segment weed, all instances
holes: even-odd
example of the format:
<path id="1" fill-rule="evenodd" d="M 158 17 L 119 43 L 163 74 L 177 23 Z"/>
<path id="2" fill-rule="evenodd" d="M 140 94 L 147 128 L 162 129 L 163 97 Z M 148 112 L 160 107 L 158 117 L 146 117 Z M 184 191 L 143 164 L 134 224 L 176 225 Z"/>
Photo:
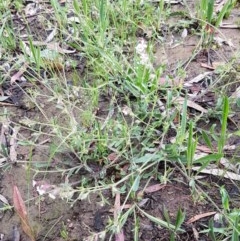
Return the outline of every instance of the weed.
<path id="1" fill-rule="evenodd" d="M 229 111 L 229 102 L 228 97 L 225 97 L 223 100 L 223 105 L 222 116 L 221 121 L 222 119 L 221 127 L 221 131 L 220 136 L 218 142 L 218 152 L 219 154 L 223 154 L 223 149 L 226 142 L 227 135 L 226 130 L 227 132 L 227 123 Z"/>
<path id="2" fill-rule="evenodd" d="M 239 217 L 240 213 L 239 209 L 231 209 L 229 203 L 230 201 L 229 196 L 225 188 L 224 187 L 220 187 L 220 192 L 222 199 L 222 209 L 223 209 L 221 213 L 217 213 L 214 218 L 209 221 L 209 229 L 202 231 L 204 232 L 208 232 L 210 237 L 211 237 L 211 240 L 234 240 L 234 241 L 239 239 L 240 235 Z"/>
<path id="3" fill-rule="evenodd" d="M 63 222 L 62 226 L 62 230 L 61 228 L 60 233 L 61 237 L 65 240 L 68 240 L 68 232 L 66 227 Z"/>
<path id="4" fill-rule="evenodd" d="M 217 29 L 225 17 L 228 17 L 230 13 L 234 6 L 235 6 L 236 2 L 235 0 L 227 0 L 223 7 L 219 13 L 215 13 L 214 8 L 214 0 L 201 0 L 199 5 L 198 12 L 198 17 L 202 23 L 203 29 L 202 34 L 203 32 L 203 46 L 208 46 L 212 44 L 215 30 Z"/>
<path id="5" fill-rule="evenodd" d="M 0 11 L 0 16 L 2 20 L 2 22 L 0 30 L 1 47 L 6 50 L 10 51 L 14 51 L 16 49 L 17 45 L 16 37 L 14 32 L 13 29 L 11 17 L 10 12 L 6 11 L 8 12 L 3 13 L 3 15 Z"/>

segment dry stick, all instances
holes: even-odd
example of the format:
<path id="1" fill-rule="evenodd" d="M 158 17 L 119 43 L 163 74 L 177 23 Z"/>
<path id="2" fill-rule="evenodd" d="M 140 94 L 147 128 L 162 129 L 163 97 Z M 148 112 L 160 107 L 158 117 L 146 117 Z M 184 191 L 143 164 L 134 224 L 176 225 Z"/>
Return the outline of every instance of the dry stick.
<path id="1" fill-rule="evenodd" d="M 49 230 L 44 237 L 43 241 L 45 241 L 45 239 L 46 239 L 48 235 L 57 224 L 57 223 L 61 222 L 60 221 L 63 217 L 64 216 L 60 216 L 57 220 Z"/>
<path id="2" fill-rule="evenodd" d="M 10 103 L 4 102 L 0 102 L 0 105 L 3 106 L 15 106 L 15 105 Z"/>

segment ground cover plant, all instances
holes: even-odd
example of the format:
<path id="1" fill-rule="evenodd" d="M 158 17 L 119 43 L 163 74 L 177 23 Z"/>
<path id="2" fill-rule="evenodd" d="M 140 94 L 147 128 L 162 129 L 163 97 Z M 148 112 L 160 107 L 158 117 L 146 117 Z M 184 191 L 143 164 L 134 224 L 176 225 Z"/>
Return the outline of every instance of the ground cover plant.
<path id="1" fill-rule="evenodd" d="M 88 0 L 14 1 L 0 1 L 0 66 L 1 147 L 0 152 L 0 240 L 127 240 L 239 240 L 240 231 L 239 214 L 239 110 L 240 106 L 239 79 L 239 38 L 238 2 L 205 0 L 193 1 Z"/>

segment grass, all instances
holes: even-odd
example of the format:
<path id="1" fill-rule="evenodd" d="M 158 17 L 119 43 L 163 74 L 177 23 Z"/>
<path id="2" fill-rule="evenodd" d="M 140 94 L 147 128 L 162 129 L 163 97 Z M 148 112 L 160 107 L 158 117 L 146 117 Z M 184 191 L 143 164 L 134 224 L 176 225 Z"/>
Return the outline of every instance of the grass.
<path id="1" fill-rule="evenodd" d="M 25 17 L 21 19 L 27 26 L 24 30 L 27 35 L 26 40 L 17 31 L 13 16 L 5 10 L 4 3 L 0 4 L 1 25 L 0 34 L 0 44 L 3 63 L 9 62 L 10 69 L 1 67 L 1 82 L 3 86 L 8 84 L 12 75 L 26 62 L 27 66 L 24 77 L 31 86 L 28 90 L 24 89 L 27 99 L 34 103 L 35 110 L 38 114 L 36 118 L 23 118 L 13 124 L 21 125 L 22 131 L 31 131 L 31 138 L 26 140 L 23 136 L 19 137 L 19 145 L 29 146 L 30 151 L 41 146 L 42 140 L 50 139 L 46 160 L 39 162 L 29 155 L 28 170 L 34 171 L 34 176 L 42 175 L 47 179 L 49 174 L 59 173 L 71 180 L 77 180 L 78 184 L 75 190 L 67 181 L 64 183 L 67 191 L 63 193 L 63 187 L 58 195 L 67 199 L 72 206 L 79 200 L 91 200 L 92 193 L 99 193 L 103 203 L 111 205 L 111 199 L 104 197 L 104 191 L 111 190 L 113 198 L 121 196 L 121 206 L 114 207 L 116 214 L 110 218 L 103 233 L 109 236 L 120 235 L 129 220 L 133 222 L 133 240 L 140 240 L 141 218 L 145 218 L 169 231 L 169 240 L 179 240 L 179 235 L 185 232 L 186 211 L 179 208 L 173 219 L 165 206 L 162 217 L 155 216 L 139 204 L 146 198 L 138 193 L 155 182 L 161 185 L 175 183 L 177 170 L 181 173 L 195 203 L 200 203 L 204 200 L 215 203 L 201 188 L 201 183 L 196 179 L 201 171 L 214 163 L 220 166 L 220 160 L 224 155 L 224 148 L 228 141 L 228 128 L 230 108 L 230 99 L 225 92 L 225 98 L 217 96 L 220 100 L 219 107 L 206 114 L 191 111 L 188 105 L 190 96 L 182 85 L 173 85 L 174 79 L 185 78 L 188 70 L 179 68 L 173 75 L 165 63 L 155 66 L 155 52 L 159 45 L 166 44 L 167 37 L 162 29 L 172 32 L 168 22 L 174 14 L 179 15 L 179 11 L 175 12 L 170 4 L 166 4 L 162 1 L 133 1 L 84 0 L 80 2 L 76 0 L 63 5 L 53 0 L 47 6 L 54 11 L 42 14 L 42 22 L 47 30 L 42 31 L 43 36 L 36 35 L 34 25 L 30 25 Z M 220 23 L 226 15 L 230 14 L 234 5 L 234 1 L 228 1 L 220 14 L 214 14 L 213 7 L 214 1 L 201 1 L 196 17 L 189 12 L 180 15 L 184 20 L 177 31 L 181 32 L 181 28 L 189 28 L 192 23 L 202 27 L 196 29 L 193 35 L 204 35 L 203 39 L 207 44 L 209 51 L 213 46 L 213 32 L 208 32 L 209 26 L 217 31 Z M 229 223 L 219 233 L 210 222 L 203 232 L 208 232 L 211 240 L 222 240 L 224 230 L 231 230 L 224 238 L 239 239 L 239 210 L 230 208 L 228 192 L 221 186 L 222 207 L 215 205 Z M 197 157 L 197 147 L 202 143 L 210 148 L 213 153 L 203 157 Z M 74 159 L 61 160 L 61 167 L 54 168 L 55 157 L 69 153 Z M 208 121 L 213 117 L 219 131 L 213 127 L 206 129 L 200 127 L 200 121 Z M 50 48 L 51 44 L 44 42 L 54 28 L 56 32 L 52 40 L 59 45 L 58 49 Z M 25 6 L 20 0 L 11 5 L 11 10 L 23 13 Z M 69 232 L 64 222 L 59 236 L 68 241 Z M 170 79 L 166 84 L 158 84 L 161 77 Z M 1 116 L 10 118 L 14 114 L 8 112 Z M 79 174 L 84 168 L 86 175 L 79 178 Z M 38 39 L 42 39 L 43 45 L 35 45 Z M 176 100 L 180 97 L 184 98 L 183 105 Z M 197 172 L 192 168 L 200 164 L 200 168 Z M 22 89 L 20 81 L 13 84 Z M 100 171 L 94 171 L 94 165 L 100 167 Z M 130 204 L 130 208 L 124 210 L 124 205 Z M 188 11 L 189 6 L 185 6 L 184 11 Z M 207 46 L 202 44 L 200 51 Z M 31 178 L 28 171 L 29 184 Z M 69 11 L 74 17 L 68 16 Z M 79 71 L 83 66 L 84 72 Z M 68 191 L 71 195 L 65 195 Z"/>

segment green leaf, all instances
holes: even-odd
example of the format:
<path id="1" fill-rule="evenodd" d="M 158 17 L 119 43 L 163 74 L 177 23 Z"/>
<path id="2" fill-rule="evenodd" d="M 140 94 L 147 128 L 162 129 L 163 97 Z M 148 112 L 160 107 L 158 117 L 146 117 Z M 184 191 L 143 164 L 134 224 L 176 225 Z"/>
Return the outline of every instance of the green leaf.
<path id="1" fill-rule="evenodd" d="M 221 154 L 211 154 L 207 155 L 198 159 L 194 161 L 194 164 L 199 164 L 197 163 L 204 165 L 205 165 L 206 162 L 209 163 L 212 161 L 216 161 L 221 160 L 219 159 L 223 157 L 223 155 Z"/>
<path id="2" fill-rule="evenodd" d="M 231 241 L 239 241 L 239 238 L 240 234 L 238 229 L 240 228 L 238 228 L 239 224 L 239 218 L 240 220 L 239 216 L 236 216 L 234 223 L 233 229 L 233 233 L 232 236 Z"/>
<path id="3" fill-rule="evenodd" d="M 215 162 L 220 160 L 220 157 L 221 159 L 223 155 L 221 154 L 212 154 L 205 156 L 194 161 L 194 164 L 198 164 L 196 163 L 202 164 L 201 168 L 199 169 L 197 173 L 199 173 L 200 172 L 210 164 L 210 162 L 214 162 L 213 161 Z"/>
<path id="4" fill-rule="evenodd" d="M 230 12 L 234 6 L 236 1 L 234 0 L 235 1 L 231 0 L 228 0 L 224 5 L 222 9 L 218 15 L 217 18 L 215 25 L 217 27 L 219 26 L 222 21 L 224 17 L 228 17 Z"/>
<path id="5" fill-rule="evenodd" d="M 236 102 L 237 107 L 240 107 L 240 98 L 238 98 L 237 97 Z"/>
<path id="6" fill-rule="evenodd" d="M 214 225 L 213 220 L 212 218 L 209 222 L 209 229 L 208 233 L 209 231 L 209 235 L 211 239 L 211 240 L 216 241 L 216 237 L 214 231 Z"/>
<path id="7" fill-rule="evenodd" d="M 77 14 L 80 14 L 80 5 L 79 1 L 75 0 L 73 2 L 74 11 L 75 10 Z M 83 2 L 85 2 L 84 0 Z"/>
<path id="8" fill-rule="evenodd" d="M 187 99 L 186 96 L 183 104 L 182 112 L 181 127 L 181 138 L 184 138 L 186 130 L 187 118 Z"/>
<path id="9" fill-rule="evenodd" d="M 222 202 L 222 207 L 223 205 L 224 210 L 228 211 L 230 210 L 229 201 L 229 197 L 227 192 L 224 187 L 221 187 L 220 190 Z"/>
<path id="10" fill-rule="evenodd" d="M 210 139 L 206 132 L 204 131 L 202 131 L 202 136 L 207 146 L 212 150 L 213 150 L 212 144 Z"/>
<path id="11" fill-rule="evenodd" d="M 143 156 L 139 158 L 133 159 L 133 162 L 136 163 L 146 163 L 152 161 L 159 160 L 157 159 L 161 160 L 162 156 L 160 155 L 152 154 L 148 153 Z"/>
<path id="12" fill-rule="evenodd" d="M 139 186 L 141 178 L 139 174 L 134 181 L 134 182 L 132 186 L 132 191 L 135 192 L 139 189 Z"/>
<path id="13" fill-rule="evenodd" d="M 118 225 L 119 223 L 118 228 L 118 230 L 116 231 L 120 232 L 120 231 L 128 219 L 129 215 L 131 215 L 135 207 L 135 205 L 133 205 L 133 206 L 126 211 L 126 212 L 121 215 L 120 214 Z"/>
<path id="14" fill-rule="evenodd" d="M 208 0 L 207 15 L 207 19 L 208 23 L 211 23 L 213 14 L 214 4 L 214 0 Z"/>
<path id="15" fill-rule="evenodd" d="M 185 219 L 185 212 L 182 212 L 181 208 L 179 208 L 178 211 L 176 219 L 176 225 L 175 223 L 176 229 L 176 230 L 180 229 L 181 226 Z"/>
<path id="16" fill-rule="evenodd" d="M 176 230 L 176 226 L 166 222 L 149 214 L 144 211 L 139 207 L 136 204 L 136 206 L 142 214 L 152 221 L 153 222 L 161 226 L 162 227 L 167 228 L 173 231 Z M 185 232 L 185 230 L 184 229 L 180 229 L 180 228 L 176 231 Z"/>
<path id="17" fill-rule="evenodd" d="M 226 141 L 226 138 L 227 124 L 229 109 L 229 102 L 228 97 L 224 97 L 224 100 L 222 114 L 222 118 L 221 133 L 220 137 L 218 141 L 218 152 L 219 154 L 223 153 L 223 149 Z"/>
<path id="18" fill-rule="evenodd" d="M 163 205 L 163 215 L 168 224 L 170 224 L 170 218 L 169 213 L 165 205 Z"/>
<path id="19" fill-rule="evenodd" d="M 192 168 L 193 160 L 197 144 L 197 140 L 194 141 L 193 134 L 193 123 L 194 122 L 190 121 L 189 128 L 188 144 L 187 151 L 187 166 L 188 174 L 189 176 Z"/>
<path id="20" fill-rule="evenodd" d="M 237 131 L 232 134 L 239 136 L 240 136 L 240 130 Z"/>

